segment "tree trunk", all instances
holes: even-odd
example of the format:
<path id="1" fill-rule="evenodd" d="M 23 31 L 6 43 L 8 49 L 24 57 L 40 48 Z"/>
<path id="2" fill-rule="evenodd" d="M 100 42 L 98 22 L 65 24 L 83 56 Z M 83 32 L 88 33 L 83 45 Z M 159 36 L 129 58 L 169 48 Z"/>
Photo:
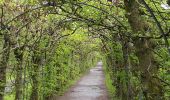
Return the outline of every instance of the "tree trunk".
<path id="1" fill-rule="evenodd" d="M 125 39 L 124 43 L 122 40 L 122 48 L 123 54 L 124 64 L 125 78 L 126 79 L 125 82 L 126 86 L 127 87 L 123 86 L 125 90 L 126 89 L 126 91 L 123 91 L 123 94 L 125 94 L 121 96 L 123 97 L 122 100 L 133 100 L 132 85 L 131 87 L 130 76 L 130 67 L 129 52 L 128 43 Z"/>
<path id="2" fill-rule="evenodd" d="M 33 83 L 32 87 L 32 91 L 31 95 L 30 100 L 39 100 L 38 97 L 39 97 L 38 92 L 38 77 L 36 76 L 38 76 L 37 72 L 34 72 L 34 76 L 33 74 L 31 77 Z M 38 66 L 34 66 L 34 71 L 37 70 L 38 70 Z"/>
<path id="3" fill-rule="evenodd" d="M 22 77 L 23 73 L 23 52 L 22 48 L 16 48 L 14 52 L 16 60 L 17 60 L 16 72 L 15 87 L 16 92 L 15 93 L 15 100 L 23 100 L 22 96 L 23 90 L 22 92 L 22 87 L 23 83 L 22 85 L 23 81 Z"/>
<path id="4" fill-rule="evenodd" d="M 31 95 L 30 100 L 39 100 L 39 93 L 38 95 L 39 91 L 38 93 L 39 81 L 38 82 L 39 73 L 39 66 L 41 63 L 41 57 L 39 53 L 37 52 L 39 51 L 34 51 L 34 54 L 32 58 L 33 68 L 33 69 L 31 77 L 33 83 L 32 86 L 32 91 Z"/>
<path id="5" fill-rule="evenodd" d="M 141 82 L 143 86 L 142 89 L 143 87 L 143 93 L 146 99 L 149 100 L 163 100 L 163 88 L 161 84 L 161 81 L 158 79 L 153 77 L 158 73 L 158 67 L 156 61 L 154 60 L 153 53 L 150 46 L 148 46 L 152 44 L 150 44 L 150 40 L 144 39 L 143 39 L 141 40 L 136 41 L 135 45 L 136 49 L 136 55 L 138 56 L 139 62 L 139 69 L 141 72 Z"/>
<path id="6" fill-rule="evenodd" d="M 4 38 L 3 51 L 0 62 L 0 100 L 4 100 L 5 85 L 6 83 L 6 74 L 7 64 L 9 59 L 10 49 L 9 36 L 10 35 L 6 34 L 5 33 Z"/>
<path id="7" fill-rule="evenodd" d="M 138 71 L 140 71 L 142 87 L 143 95 L 145 96 L 146 100 L 162 100 L 163 98 L 163 87 L 162 89 L 160 80 L 157 79 L 152 76 L 155 75 L 156 75 L 158 70 L 157 67 L 158 67 L 156 62 L 154 59 L 154 55 L 153 51 L 154 47 L 152 42 L 151 41 L 151 40 L 144 38 L 136 38 L 134 41 L 136 50 L 136 54 L 139 60 L 139 64 Z M 147 25 L 148 26 L 146 21 L 142 20 L 140 15 L 139 12 L 139 5 L 137 1 L 135 0 L 124 0 L 126 12 L 127 12 L 127 15 L 126 15 L 133 31 L 135 35 L 139 33 L 143 35 L 145 35 L 145 31 Z"/>

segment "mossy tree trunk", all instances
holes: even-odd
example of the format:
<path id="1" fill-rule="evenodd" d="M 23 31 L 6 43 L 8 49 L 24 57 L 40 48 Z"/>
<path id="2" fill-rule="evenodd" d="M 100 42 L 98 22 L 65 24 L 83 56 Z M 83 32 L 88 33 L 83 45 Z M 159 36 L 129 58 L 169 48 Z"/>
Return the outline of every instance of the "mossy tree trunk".
<path id="1" fill-rule="evenodd" d="M 36 49 L 35 50 L 33 53 L 32 59 L 33 67 L 31 75 L 32 83 L 32 89 L 31 93 L 30 100 L 39 100 L 39 88 L 38 90 L 39 86 L 39 78 L 38 80 L 39 74 L 39 67 L 41 64 L 41 57 L 39 49 L 38 48 Z"/>
<path id="2" fill-rule="evenodd" d="M 143 95 L 145 96 L 146 100 L 162 100 L 163 98 L 163 89 L 160 80 L 153 77 L 154 76 L 156 75 L 158 71 L 158 67 L 156 62 L 154 58 L 154 54 L 153 52 L 154 48 L 154 44 L 153 44 L 152 40 L 145 38 L 138 38 L 134 39 L 134 45 L 136 49 L 136 54 L 139 60 L 139 65 L 137 69 L 142 74 L 140 74 L 142 86 Z M 135 35 L 136 34 L 140 34 L 145 35 L 146 26 L 148 26 L 146 21 L 142 20 L 142 19 L 139 13 L 139 2 L 136 1 L 138 0 L 124 0 L 126 12 L 127 12 L 126 16 L 127 16 L 129 23 Z"/>
<path id="3" fill-rule="evenodd" d="M 2 56 L 1 54 L 0 65 L 0 100 L 4 100 L 4 96 L 6 81 L 6 74 L 7 64 L 9 59 L 10 49 L 10 38 L 8 34 L 5 34 L 4 36 L 3 51 Z"/>
<path id="4" fill-rule="evenodd" d="M 158 66 L 156 65 L 158 65 L 154 58 L 154 55 L 151 49 L 153 48 L 150 45 L 152 44 L 149 40 L 143 39 L 139 41 L 136 41 L 135 45 L 136 49 L 136 55 L 138 56 L 139 62 L 139 68 L 138 68 L 141 72 L 141 80 L 143 91 L 143 93 L 146 99 L 149 100 L 162 100 L 163 98 L 163 88 L 161 84 L 161 81 L 158 79 L 153 77 L 157 75 L 158 71 Z M 146 46 L 147 45 L 149 46 Z M 142 48 L 144 49 L 141 49 Z"/>
<path id="5" fill-rule="evenodd" d="M 14 50 L 15 57 L 17 61 L 16 69 L 16 73 L 15 86 L 15 92 L 16 90 L 15 95 L 15 100 L 22 100 L 22 96 L 23 90 L 22 92 L 23 81 L 22 77 L 23 73 L 23 47 L 19 48 L 21 47 L 17 48 Z"/>
<path id="6" fill-rule="evenodd" d="M 122 100 L 133 100 L 133 95 L 131 83 L 130 78 L 130 67 L 129 52 L 128 41 L 124 39 L 126 41 L 122 41 L 122 45 L 123 59 L 124 65 L 123 63 L 124 70 L 123 70 L 125 73 L 125 85 L 123 85 L 123 89 L 125 89 L 123 91 Z"/>

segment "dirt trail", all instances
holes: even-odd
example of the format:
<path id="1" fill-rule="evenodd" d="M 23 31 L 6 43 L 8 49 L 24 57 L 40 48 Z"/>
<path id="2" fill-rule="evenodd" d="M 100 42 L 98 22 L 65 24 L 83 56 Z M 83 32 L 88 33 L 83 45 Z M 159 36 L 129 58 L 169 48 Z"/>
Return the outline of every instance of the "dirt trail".
<path id="1" fill-rule="evenodd" d="M 104 81 L 105 83 L 104 74 L 102 68 L 102 62 L 98 62 L 97 66 L 94 68 L 92 68 L 88 74 L 81 78 L 79 82 L 75 85 L 68 91 L 62 96 L 55 99 L 56 100 L 108 100 L 108 97 L 106 87 Z"/>

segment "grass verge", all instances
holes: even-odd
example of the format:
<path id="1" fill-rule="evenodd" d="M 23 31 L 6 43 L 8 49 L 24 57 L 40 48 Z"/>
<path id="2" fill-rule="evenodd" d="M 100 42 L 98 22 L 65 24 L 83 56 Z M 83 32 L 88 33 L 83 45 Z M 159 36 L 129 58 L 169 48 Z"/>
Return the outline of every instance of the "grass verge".
<path id="1" fill-rule="evenodd" d="M 115 90 L 116 90 L 114 86 L 112 85 L 113 81 L 111 79 L 109 72 L 107 70 L 105 65 L 103 65 L 103 68 L 105 76 L 105 81 L 106 87 L 108 91 L 110 100 L 116 100 L 114 99 L 115 95 Z"/>

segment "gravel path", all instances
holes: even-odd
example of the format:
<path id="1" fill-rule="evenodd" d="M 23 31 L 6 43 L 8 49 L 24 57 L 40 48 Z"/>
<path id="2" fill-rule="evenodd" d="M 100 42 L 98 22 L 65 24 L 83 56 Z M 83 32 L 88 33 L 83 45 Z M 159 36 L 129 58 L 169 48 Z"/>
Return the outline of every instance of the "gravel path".
<path id="1" fill-rule="evenodd" d="M 104 75 L 102 68 L 102 62 L 98 62 L 97 66 L 96 67 L 91 69 L 89 73 L 83 77 L 69 90 L 62 96 L 55 99 L 56 100 L 108 100 L 107 90 L 106 89 Z"/>

